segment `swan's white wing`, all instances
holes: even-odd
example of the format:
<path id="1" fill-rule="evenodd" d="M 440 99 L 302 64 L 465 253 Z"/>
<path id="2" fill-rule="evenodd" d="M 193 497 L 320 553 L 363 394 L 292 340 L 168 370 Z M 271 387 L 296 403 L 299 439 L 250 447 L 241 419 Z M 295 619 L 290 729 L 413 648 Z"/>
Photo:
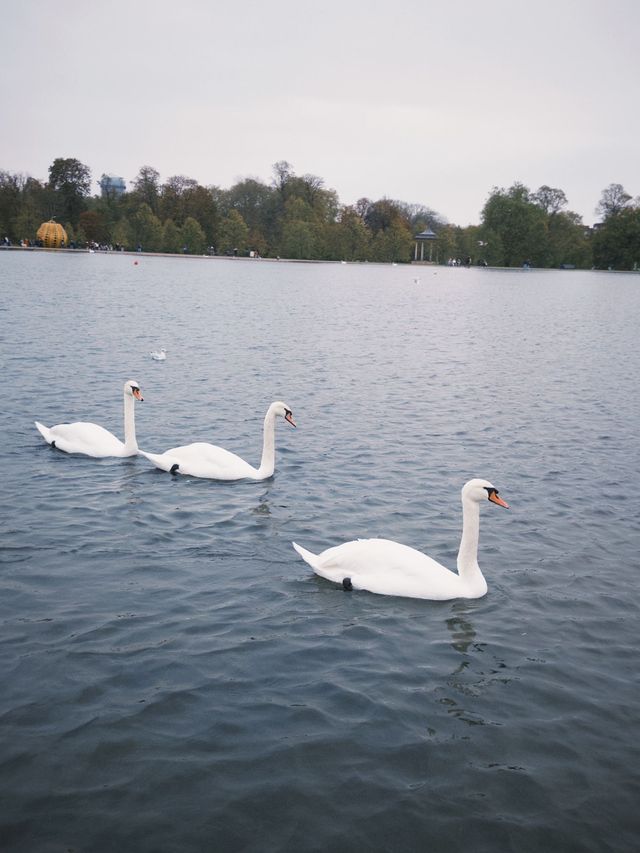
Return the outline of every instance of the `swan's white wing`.
<path id="1" fill-rule="evenodd" d="M 446 599 L 459 595 L 460 577 L 426 555 L 403 544 L 383 539 L 368 539 L 351 541 L 328 549 L 316 556 L 296 545 L 296 549 L 313 568 L 317 574 L 340 585 L 348 577 L 353 588 L 380 594 L 435 599 Z"/>
<path id="2" fill-rule="evenodd" d="M 177 472 L 183 474 L 197 477 L 221 480 L 233 480 L 247 478 L 255 479 L 258 471 L 238 456 L 220 447 L 203 442 L 199 442 L 188 445 L 173 448 L 160 455 L 140 451 L 158 467 L 169 472 L 175 463 L 179 466 Z"/>
<path id="3" fill-rule="evenodd" d="M 102 426 L 88 422 L 78 422 L 67 424 L 60 424 L 48 429 L 37 422 L 37 427 L 43 436 L 50 444 L 54 444 L 56 448 L 68 453 L 79 453 L 95 457 L 122 456 L 126 445 Z"/>

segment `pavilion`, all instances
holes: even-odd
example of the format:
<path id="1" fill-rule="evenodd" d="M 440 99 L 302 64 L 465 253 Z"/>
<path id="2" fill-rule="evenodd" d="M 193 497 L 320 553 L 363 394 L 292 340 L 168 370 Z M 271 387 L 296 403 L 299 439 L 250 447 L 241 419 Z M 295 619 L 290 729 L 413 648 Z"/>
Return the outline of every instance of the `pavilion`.
<path id="1" fill-rule="evenodd" d="M 426 242 L 428 245 L 428 262 L 432 262 L 433 241 L 437 239 L 437 236 L 428 225 L 427 228 L 415 236 L 414 262 L 425 262 L 424 251 Z M 419 251 L 420 257 L 417 256 Z"/>

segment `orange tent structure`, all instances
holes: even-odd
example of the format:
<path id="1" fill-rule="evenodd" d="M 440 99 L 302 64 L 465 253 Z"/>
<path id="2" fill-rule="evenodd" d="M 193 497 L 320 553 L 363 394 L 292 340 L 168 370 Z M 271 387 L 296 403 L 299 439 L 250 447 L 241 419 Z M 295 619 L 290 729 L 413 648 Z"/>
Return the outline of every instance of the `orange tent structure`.
<path id="1" fill-rule="evenodd" d="M 43 245 L 48 248 L 58 248 L 68 245 L 67 233 L 61 225 L 53 220 L 42 223 L 37 232 L 37 238 L 42 241 Z"/>

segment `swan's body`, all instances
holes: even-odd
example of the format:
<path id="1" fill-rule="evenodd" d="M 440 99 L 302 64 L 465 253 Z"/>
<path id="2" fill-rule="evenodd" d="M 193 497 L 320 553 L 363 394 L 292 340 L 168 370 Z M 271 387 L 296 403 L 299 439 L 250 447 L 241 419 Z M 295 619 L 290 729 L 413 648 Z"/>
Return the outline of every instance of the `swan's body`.
<path id="1" fill-rule="evenodd" d="M 158 361 L 162 361 L 166 360 L 166 352 L 165 348 L 161 348 L 157 351 L 153 351 L 149 353 L 152 359 Z"/>
<path id="2" fill-rule="evenodd" d="M 400 543 L 384 539 L 354 540 L 328 549 L 317 556 L 293 542 L 294 548 L 313 569 L 315 573 L 348 589 L 360 589 L 379 594 L 437 600 L 460 598 L 479 598 L 487 593 L 487 585 L 477 562 L 480 502 L 487 499 L 501 506 L 509 507 L 498 495 L 497 491 L 487 480 L 473 479 L 462 488 L 463 530 L 457 562 L 458 573 L 453 572 L 425 554 Z"/>
<path id="3" fill-rule="evenodd" d="M 162 454 L 156 454 L 139 451 L 157 467 L 165 471 L 203 478 L 229 481 L 243 479 L 261 480 L 273 476 L 275 464 L 275 417 L 281 415 L 295 428 L 291 411 L 283 402 L 275 402 L 270 405 L 264 420 L 262 457 L 260 465 L 257 469 L 235 454 L 221 447 L 203 442 L 173 448 Z"/>
<path id="4" fill-rule="evenodd" d="M 124 457 L 136 455 L 138 451 L 135 431 L 134 400 L 143 400 L 138 383 L 130 379 L 124 386 L 124 423 L 125 439 L 124 443 L 102 426 L 89 422 L 64 423 L 49 428 L 36 421 L 35 425 L 48 444 L 67 453 L 79 453 L 99 458 L 104 457 Z"/>

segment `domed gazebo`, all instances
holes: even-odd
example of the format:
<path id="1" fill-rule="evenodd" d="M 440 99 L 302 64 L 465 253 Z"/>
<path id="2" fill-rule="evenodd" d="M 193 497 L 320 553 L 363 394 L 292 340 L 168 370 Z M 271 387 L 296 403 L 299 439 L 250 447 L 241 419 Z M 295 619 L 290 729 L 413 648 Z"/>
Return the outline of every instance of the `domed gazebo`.
<path id="1" fill-rule="evenodd" d="M 414 262 L 418 262 L 418 246 L 420 246 L 420 262 L 424 262 L 424 249 L 425 243 L 428 243 L 429 249 L 429 253 L 428 262 L 432 263 L 432 257 L 433 241 L 437 239 L 437 236 L 430 227 L 428 227 L 414 237 L 415 243 Z"/>
<path id="2" fill-rule="evenodd" d="M 63 227 L 52 219 L 41 224 L 37 231 L 37 237 L 46 248 L 58 248 L 68 245 L 67 233 Z"/>

